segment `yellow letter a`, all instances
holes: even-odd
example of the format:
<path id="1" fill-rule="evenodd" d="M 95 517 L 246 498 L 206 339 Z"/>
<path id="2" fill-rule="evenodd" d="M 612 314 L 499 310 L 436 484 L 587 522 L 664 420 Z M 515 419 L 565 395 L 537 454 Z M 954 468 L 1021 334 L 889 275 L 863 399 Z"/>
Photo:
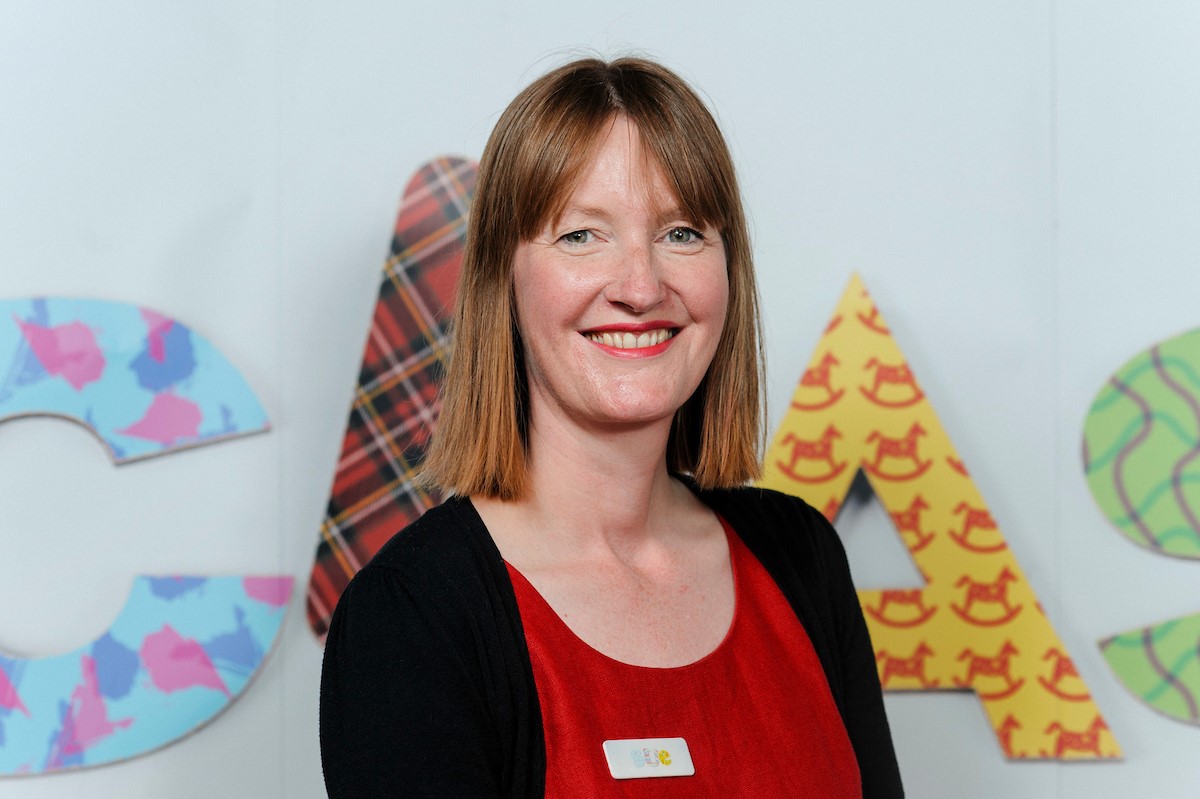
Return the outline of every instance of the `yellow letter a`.
<path id="1" fill-rule="evenodd" d="M 804 498 L 833 520 L 860 467 L 893 522 L 927 583 L 919 589 L 861 591 L 859 595 L 873 640 L 881 680 L 886 690 L 973 690 L 982 701 L 1006 757 L 1017 759 L 1107 759 L 1121 756 L 1117 744 L 958 455 L 859 278 L 854 275 L 814 353 L 767 454 L 762 485 Z"/>

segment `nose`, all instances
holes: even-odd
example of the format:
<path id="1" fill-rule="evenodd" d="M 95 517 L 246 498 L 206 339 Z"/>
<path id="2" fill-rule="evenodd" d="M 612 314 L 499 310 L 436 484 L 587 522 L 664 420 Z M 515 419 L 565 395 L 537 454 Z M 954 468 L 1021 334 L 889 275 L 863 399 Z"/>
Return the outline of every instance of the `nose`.
<path id="1" fill-rule="evenodd" d="M 619 262 L 614 265 L 612 276 L 604 292 L 605 299 L 612 303 L 623 306 L 636 313 L 643 313 L 652 309 L 664 300 L 666 291 L 661 270 L 651 246 L 640 244 L 624 247 L 618 255 Z"/>

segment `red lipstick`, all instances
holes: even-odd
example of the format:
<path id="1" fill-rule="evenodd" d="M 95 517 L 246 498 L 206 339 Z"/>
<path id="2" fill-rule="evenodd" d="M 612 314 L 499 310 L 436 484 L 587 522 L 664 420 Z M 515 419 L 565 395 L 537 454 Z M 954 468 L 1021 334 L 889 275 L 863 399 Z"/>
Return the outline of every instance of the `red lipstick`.
<path id="1" fill-rule="evenodd" d="M 620 323 L 592 328 L 582 334 L 593 344 L 614 357 L 627 358 L 641 358 L 652 357 L 663 352 L 671 345 L 679 328 L 668 322 L 655 321 L 647 323 Z M 666 339 L 644 346 L 614 346 L 602 340 L 598 341 L 595 337 L 602 335 L 609 340 L 619 344 L 621 340 L 631 336 L 643 335 L 651 331 L 666 331 L 670 334 Z"/>
<path id="2" fill-rule="evenodd" d="M 673 322 L 662 320 L 657 320 L 646 322 L 624 322 L 598 326 L 581 331 L 583 334 L 611 332 L 630 332 L 635 334 L 655 330 L 664 329 L 676 331 L 681 327 Z"/>

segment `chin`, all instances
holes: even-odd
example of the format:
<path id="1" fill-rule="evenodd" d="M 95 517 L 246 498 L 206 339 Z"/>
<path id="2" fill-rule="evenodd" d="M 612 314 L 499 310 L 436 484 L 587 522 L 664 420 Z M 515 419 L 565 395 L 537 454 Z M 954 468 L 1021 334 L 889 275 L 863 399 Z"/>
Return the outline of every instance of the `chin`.
<path id="1" fill-rule="evenodd" d="M 657 402 L 625 404 L 619 407 L 609 407 L 598 415 L 602 420 L 612 424 L 621 424 L 635 426 L 647 425 L 665 421 L 669 422 L 673 417 L 679 406 L 673 403 Z"/>

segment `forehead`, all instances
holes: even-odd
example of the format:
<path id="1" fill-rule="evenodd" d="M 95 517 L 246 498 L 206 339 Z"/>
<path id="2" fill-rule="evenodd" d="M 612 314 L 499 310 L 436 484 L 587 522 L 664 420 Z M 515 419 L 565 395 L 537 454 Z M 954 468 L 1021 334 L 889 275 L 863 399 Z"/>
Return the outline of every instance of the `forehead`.
<path id="1" fill-rule="evenodd" d="M 566 215 L 579 212 L 596 212 L 611 213 L 620 210 L 646 211 L 656 214 L 678 211 L 680 204 L 658 160 L 643 144 L 639 128 L 623 115 L 615 115 L 598 131 L 572 185 L 560 187 L 560 199 L 548 224 L 552 224 Z"/>

